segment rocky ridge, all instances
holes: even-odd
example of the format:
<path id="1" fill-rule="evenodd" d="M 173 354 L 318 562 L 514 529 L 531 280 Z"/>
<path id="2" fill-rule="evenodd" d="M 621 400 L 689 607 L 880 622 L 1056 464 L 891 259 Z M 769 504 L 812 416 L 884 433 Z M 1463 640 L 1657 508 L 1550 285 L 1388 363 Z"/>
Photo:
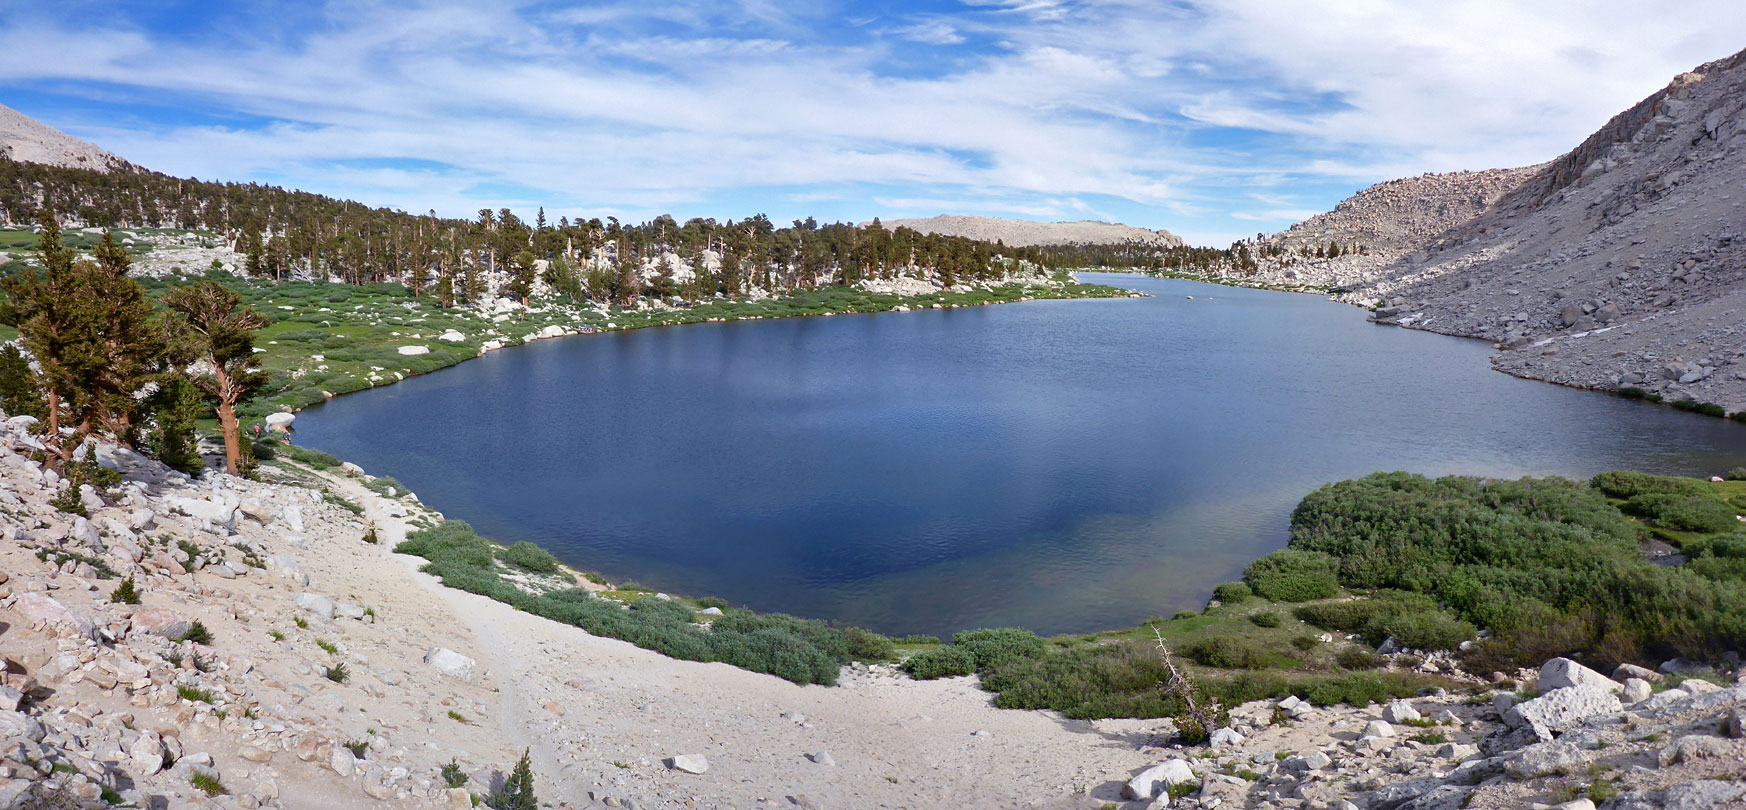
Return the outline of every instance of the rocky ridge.
<path id="1" fill-rule="evenodd" d="M 1181 238 L 1165 230 L 1152 230 L 1125 225 L 1092 220 L 1050 223 L 978 216 L 941 215 L 929 218 L 886 220 L 881 223 L 888 229 L 907 227 L 919 232 L 962 237 L 991 242 L 999 241 L 1011 247 L 1045 246 L 1079 244 L 1117 244 L 1130 242 L 1161 247 L 1180 247 L 1185 244 Z"/>
<path id="2" fill-rule="evenodd" d="M 134 167 L 127 161 L 101 148 L 43 124 L 4 105 L 0 105 L 0 158 L 72 168 L 93 169 L 102 172 L 132 171 Z"/>
<path id="3" fill-rule="evenodd" d="M 1565 810 L 1695 810 L 1746 807 L 1746 670 L 1723 680 L 1714 671 L 1672 661 L 1659 673 L 1624 664 L 1610 678 L 1562 657 L 1522 675 L 1522 686 L 1465 695 L 1441 692 L 1364 709 L 1316 707 L 1296 697 L 1244 704 L 1231 711 L 1232 727 L 1215 732 L 1208 746 L 1151 749 L 1161 762 L 1136 774 L 1123 788 L 1135 808 L 1332 808 L 1339 810 L 1455 810 L 1459 808 L 1561 808 Z"/>
<path id="4" fill-rule="evenodd" d="M 1291 246 L 1294 240 L 1369 244 L 1369 254 L 1310 260 L 1291 253 L 1261 260 L 1261 280 L 1321 283 L 1342 288 L 1339 299 L 1377 308 L 1378 321 L 1494 342 L 1503 350 L 1494 363 L 1508 373 L 1583 387 L 1640 387 L 1666 397 L 1718 403 L 1731 411 L 1746 409 L 1746 331 L 1738 315 L 1746 305 L 1746 51 L 1682 74 L 1661 90 L 1620 114 L 1573 150 L 1548 163 L 1522 169 L 1432 176 L 1375 187 L 1343 203 L 1341 208 L 1263 241 Z"/>

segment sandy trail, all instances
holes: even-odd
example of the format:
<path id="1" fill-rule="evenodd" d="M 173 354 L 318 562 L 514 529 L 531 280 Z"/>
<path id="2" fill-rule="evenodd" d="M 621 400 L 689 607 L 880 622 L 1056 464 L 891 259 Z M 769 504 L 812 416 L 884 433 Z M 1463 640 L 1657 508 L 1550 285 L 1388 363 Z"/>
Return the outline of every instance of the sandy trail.
<path id="1" fill-rule="evenodd" d="M 523 612 L 484 597 L 448 588 L 416 570 L 422 559 L 392 554 L 412 581 L 448 613 L 427 618 L 456 637 L 450 647 L 479 658 L 483 684 L 496 693 L 495 725 L 509 746 L 531 747 L 542 799 L 589 807 L 610 797 L 645 807 L 745 808 L 763 805 L 831 808 L 1094 807 L 1119 798 L 1120 785 L 1133 773 L 1160 760 L 1160 751 L 1143 751 L 1155 723 L 1143 721 L 1070 721 L 1046 712 L 998 710 L 970 677 L 918 683 L 884 668 L 845 668 L 839 687 L 803 686 L 721 664 L 680 661 Z M 365 504 L 387 550 L 403 539 L 410 526 L 393 505 L 352 481 L 342 481 L 347 496 Z M 669 769 L 665 760 L 679 754 L 703 755 L 710 765 L 698 776 Z M 822 751 L 834 765 L 812 761 Z"/>

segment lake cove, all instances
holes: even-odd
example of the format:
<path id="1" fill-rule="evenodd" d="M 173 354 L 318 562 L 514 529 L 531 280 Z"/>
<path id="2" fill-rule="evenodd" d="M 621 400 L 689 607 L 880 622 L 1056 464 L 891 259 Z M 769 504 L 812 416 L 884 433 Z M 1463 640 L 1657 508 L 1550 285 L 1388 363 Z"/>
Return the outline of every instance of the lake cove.
<path id="1" fill-rule="evenodd" d="M 1518 379 L 1490 370 L 1488 344 L 1370 324 L 1361 310 L 1317 297 L 1134 276 L 1083 274 L 1084 280 L 1142 290 L 1153 298 L 1045 301 L 951 310 L 691 325 L 541 341 L 308 409 L 297 419 L 297 440 L 398 479 L 431 505 L 500 542 L 532 541 L 579 568 L 661 589 L 901 634 L 1011 625 L 1047 634 L 1109 629 L 1200 606 L 1214 585 L 1235 578 L 1250 560 L 1284 545 L 1289 511 L 1320 484 L 1387 469 L 1443 474 L 1586 476 L 1617 468 L 1706 476 L 1746 462 L 1746 426 L 1602 394 Z"/>

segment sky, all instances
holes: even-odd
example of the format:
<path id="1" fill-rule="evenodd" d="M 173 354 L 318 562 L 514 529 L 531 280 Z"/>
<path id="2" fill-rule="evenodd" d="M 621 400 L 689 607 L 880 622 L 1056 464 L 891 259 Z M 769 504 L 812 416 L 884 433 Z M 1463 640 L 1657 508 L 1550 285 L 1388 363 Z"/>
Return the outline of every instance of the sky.
<path id="1" fill-rule="evenodd" d="M 1746 1 L 1684 0 L 1673 14 L 1658 0 L 915 0 L 492 2 L 487 1 L 119 2 L 0 0 L 0 102 L 154 170 L 204 179 L 270 183 L 411 211 L 470 217 L 481 208 L 640 221 L 656 215 L 857 221 L 950 213 L 1052 220 L 1098 219 L 1172 230 L 1196 244 L 1218 245 L 1288 226 L 1375 182 L 1431 172 L 1527 165 L 1553 158 L 1679 73 L 1746 47 Z"/>

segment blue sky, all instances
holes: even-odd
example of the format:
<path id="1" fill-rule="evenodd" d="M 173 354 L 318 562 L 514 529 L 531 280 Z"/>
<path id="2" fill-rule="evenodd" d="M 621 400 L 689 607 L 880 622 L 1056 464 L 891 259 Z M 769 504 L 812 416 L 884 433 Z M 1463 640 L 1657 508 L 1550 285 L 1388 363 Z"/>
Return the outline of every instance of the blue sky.
<path id="1" fill-rule="evenodd" d="M 1108 0 L 622 2 L 122 2 L 0 0 L 0 102 L 156 170 L 211 179 L 267 182 L 413 211 L 468 216 L 481 207 L 546 208 L 549 216 L 693 216 L 841 220 L 965 213 L 1047 220 L 1095 218 L 1170 229 L 1202 245 L 1280 229 L 1372 183 L 1416 173 L 1524 165 L 1552 158 L 1679 72 L 1746 47 L 1746 2 L 1690 0 L 1671 15 L 1661 3 L 1614 0 Z"/>

